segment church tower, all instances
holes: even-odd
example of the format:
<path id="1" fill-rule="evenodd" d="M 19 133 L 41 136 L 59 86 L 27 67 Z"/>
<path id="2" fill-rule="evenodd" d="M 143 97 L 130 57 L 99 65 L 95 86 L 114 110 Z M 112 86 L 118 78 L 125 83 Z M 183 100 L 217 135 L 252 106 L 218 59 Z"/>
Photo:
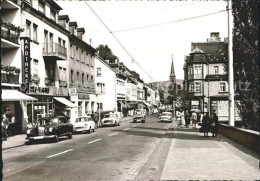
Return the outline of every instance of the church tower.
<path id="1" fill-rule="evenodd" d="M 176 78 L 175 73 L 173 59 L 173 54 L 172 57 L 172 62 L 171 67 L 170 78 L 170 82 L 171 82 L 174 87 L 176 83 Z"/>

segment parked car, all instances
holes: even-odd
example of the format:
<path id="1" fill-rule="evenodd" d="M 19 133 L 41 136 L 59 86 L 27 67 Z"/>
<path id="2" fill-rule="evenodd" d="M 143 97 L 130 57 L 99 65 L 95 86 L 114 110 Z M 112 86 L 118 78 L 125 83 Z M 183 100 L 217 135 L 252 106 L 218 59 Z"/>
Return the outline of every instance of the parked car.
<path id="1" fill-rule="evenodd" d="M 160 121 L 163 122 L 172 122 L 173 117 L 172 119 L 172 113 L 170 112 L 162 112 L 161 116 L 160 117 Z"/>
<path id="2" fill-rule="evenodd" d="M 87 115 L 82 115 L 84 116 L 81 116 L 77 118 L 76 119 L 74 125 L 73 123 L 74 128 L 74 132 L 86 132 L 91 133 L 91 131 L 95 132 L 95 123 L 91 116 Z"/>
<path id="3" fill-rule="evenodd" d="M 101 126 L 107 126 L 105 125 L 115 126 L 119 126 L 120 124 L 121 118 L 115 113 L 111 113 L 113 112 L 106 114 L 105 114 L 103 119 L 101 121 Z"/>
<path id="4" fill-rule="evenodd" d="M 147 114 L 143 113 L 145 112 L 140 109 L 137 109 L 134 114 L 133 121 L 134 123 L 138 121 L 143 121 L 141 122 L 145 123 L 146 115 Z"/>
<path id="5" fill-rule="evenodd" d="M 73 125 L 69 123 L 69 121 L 68 117 L 64 116 L 50 116 L 52 117 L 47 117 L 41 118 L 33 125 L 28 126 L 27 132 L 26 130 L 27 135 L 26 139 L 30 142 L 33 142 L 34 140 L 47 139 L 52 139 L 56 142 L 60 141 L 59 140 L 59 137 L 64 136 L 68 136 L 69 139 L 73 138 L 72 137 L 73 129 Z"/>

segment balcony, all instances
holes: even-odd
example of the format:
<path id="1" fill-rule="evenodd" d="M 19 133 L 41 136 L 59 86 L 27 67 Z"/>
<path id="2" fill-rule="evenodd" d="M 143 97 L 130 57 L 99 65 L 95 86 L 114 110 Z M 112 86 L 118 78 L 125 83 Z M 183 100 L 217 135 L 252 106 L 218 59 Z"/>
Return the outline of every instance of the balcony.
<path id="1" fill-rule="evenodd" d="M 188 80 L 198 79 L 202 79 L 202 74 L 190 74 L 192 75 L 188 75 Z"/>
<path id="2" fill-rule="evenodd" d="M 20 69 L 13 66 L 7 66 L 1 65 L 1 83 L 15 84 L 19 84 L 19 79 Z"/>
<path id="3" fill-rule="evenodd" d="M 73 83 L 73 82 L 69 84 L 69 88 L 75 88 L 77 89 L 77 93 L 91 93 L 95 94 L 96 93 L 95 84 L 96 83 Z"/>
<path id="4" fill-rule="evenodd" d="M 203 92 L 189 92 L 189 97 L 202 97 L 203 96 Z"/>
<path id="5" fill-rule="evenodd" d="M 13 24 L 1 22 L 1 47 L 4 48 L 18 48 L 20 47 L 18 43 L 19 38 L 20 36 L 20 32 L 23 30 L 18 27 L 14 26 Z"/>
<path id="6" fill-rule="evenodd" d="M 56 43 L 43 43 L 43 56 L 45 59 L 56 60 L 66 60 L 67 58 L 67 49 L 64 47 L 63 47 Z"/>

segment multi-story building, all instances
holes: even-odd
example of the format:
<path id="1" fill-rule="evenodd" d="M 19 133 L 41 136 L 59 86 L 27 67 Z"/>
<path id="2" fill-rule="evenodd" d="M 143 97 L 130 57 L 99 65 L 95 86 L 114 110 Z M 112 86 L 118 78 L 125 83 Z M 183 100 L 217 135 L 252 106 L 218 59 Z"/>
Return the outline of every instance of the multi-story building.
<path id="1" fill-rule="evenodd" d="M 191 53 L 185 58 L 184 73 L 185 80 L 184 82 L 185 86 L 185 90 L 187 91 L 188 102 L 187 104 L 189 109 L 194 111 L 209 112 L 211 116 L 212 112 L 216 112 L 218 116 L 220 121 L 228 121 L 229 117 L 228 86 L 228 76 L 227 72 L 228 58 L 228 41 L 221 41 L 219 34 L 214 32 L 210 34 L 210 38 L 206 42 L 198 43 L 191 43 Z M 237 114 L 237 119 L 240 119 L 238 115 Z"/>
<path id="2" fill-rule="evenodd" d="M 26 127 L 27 120 L 27 116 L 26 114 L 27 110 L 26 105 L 26 100 L 37 100 L 22 93 L 24 87 L 21 87 L 22 83 L 22 65 L 21 46 L 20 35 L 24 30 L 21 24 L 21 5 L 19 1 L 4 0 L 6 1 L 1 1 L 1 79 L 2 101 L 2 116 L 4 113 L 6 117 L 9 118 L 9 130 L 11 135 L 23 133 L 23 127 Z"/>
<path id="3" fill-rule="evenodd" d="M 84 35 L 85 31 L 84 28 L 78 28 L 77 22 L 69 22 L 69 30 L 70 32 L 69 39 L 69 84 L 70 100 L 79 107 L 74 109 L 78 114 L 75 115 L 80 116 L 89 113 L 94 113 L 97 109 L 96 101 L 95 80 L 95 63 L 94 59 L 96 50 L 91 46 L 84 41 Z"/>
<path id="4" fill-rule="evenodd" d="M 98 111 L 100 108 L 100 111 L 112 111 L 115 109 L 116 109 L 117 102 L 116 101 L 116 72 L 102 59 L 97 56 L 95 57 L 96 73 L 96 89 L 97 99 Z"/>
<path id="5" fill-rule="evenodd" d="M 68 100 L 69 98 L 68 92 L 69 72 L 69 55 L 69 34 L 68 17 L 61 20 L 59 18 L 59 11 L 63 9 L 53 0 L 44 1 L 40 0 L 38 1 L 23 1 L 22 6 L 22 12 L 21 19 L 22 27 L 26 30 L 20 35 L 25 38 L 24 41 L 29 38 L 30 40 L 30 67 L 28 68 L 31 72 L 26 72 L 27 68 L 26 59 L 27 55 L 23 53 L 24 65 L 24 77 L 25 84 L 29 83 L 27 93 L 39 100 L 36 101 L 27 102 L 27 111 L 29 122 L 32 122 L 36 120 L 38 116 L 43 116 L 62 113 L 70 116 L 75 115 L 71 108 L 77 106 Z M 27 45 L 23 45 L 23 50 L 26 50 Z"/>

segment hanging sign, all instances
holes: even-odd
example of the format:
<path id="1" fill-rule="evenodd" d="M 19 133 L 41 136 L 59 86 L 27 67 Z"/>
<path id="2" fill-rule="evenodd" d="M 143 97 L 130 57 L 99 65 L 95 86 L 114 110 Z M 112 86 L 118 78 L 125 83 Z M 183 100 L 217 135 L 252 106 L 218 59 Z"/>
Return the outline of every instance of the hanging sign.
<path id="1" fill-rule="evenodd" d="M 24 91 L 28 90 L 29 86 L 30 78 L 31 77 L 30 70 L 30 38 L 28 37 L 23 37 L 24 43 L 24 58 L 23 65 L 24 69 L 23 74 L 24 79 L 23 83 L 25 84 L 25 88 L 26 90 Z"/>

